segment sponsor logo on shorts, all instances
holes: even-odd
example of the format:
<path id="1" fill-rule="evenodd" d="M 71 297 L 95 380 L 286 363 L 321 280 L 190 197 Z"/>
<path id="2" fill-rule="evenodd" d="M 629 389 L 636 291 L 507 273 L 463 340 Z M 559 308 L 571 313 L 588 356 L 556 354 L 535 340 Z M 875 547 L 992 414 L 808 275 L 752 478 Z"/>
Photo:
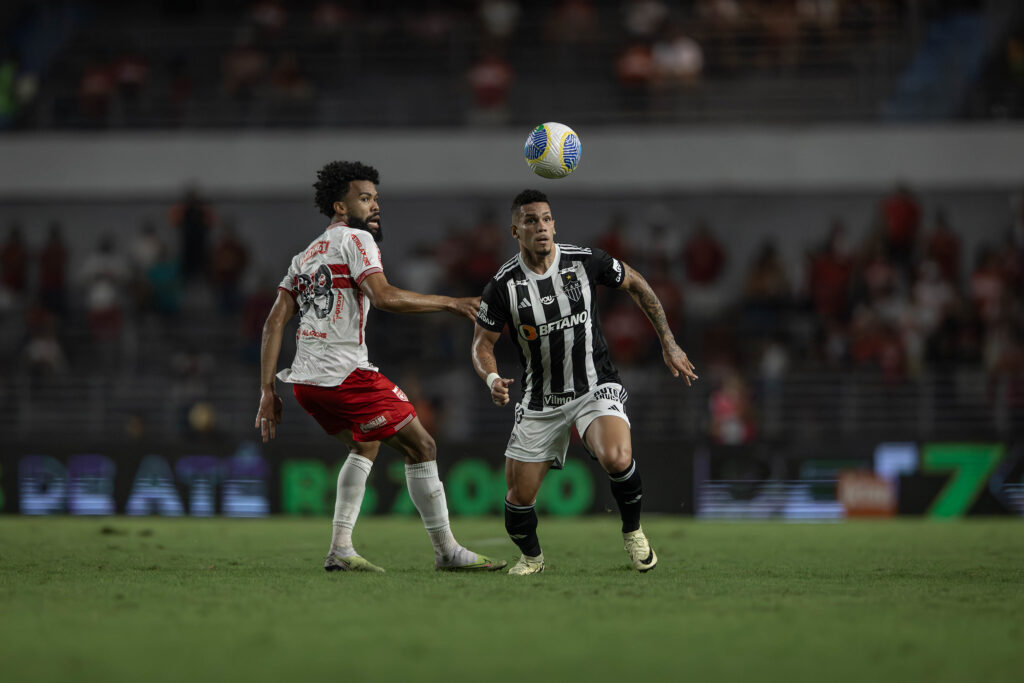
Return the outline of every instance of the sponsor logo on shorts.
<path id="1" fill-rule="evenodd" d="M 364 433 L 368 433 L 385 425 L 387 421 L 386 415 L 378 415 L 369 421 L 358 425 L 360 430 Z"/>
<path id="2" fill-rule="evenodd" d="M 618 402 L 625 402 L 626 398 L 626 393 L 624 388 L 610 387 L 602 387 L 593 392 L 593 396 L 594 400 L 606 400 Z"/>
<path id="3" fill-rule="evenodd" d="M 403 401 L 408 402 L 407 396 L 397 385 L 394 386 L 392 391 L 397 397 Z"/>
<path id="4" fill-rule="evenodd" d="M 547 406 L 561 406 L 567 404 L 576 398 L 575 393 L 573 392 L 562 392 L 558 393 L 544 395 L 544 404 Z"/>
<path id="5" fill-rule="evenodd" d="M 561 318 L 551 322 L 542 324 L 538 326 L 527 325 L 523 324 L 519 326 L 519 332 L 522 338 L 528 341 L 531 341 L 541 337 L 547 336 L 553 332 L 584 324 L 589 320 L 589 314 L 586 310 L 578 313 Z"/>

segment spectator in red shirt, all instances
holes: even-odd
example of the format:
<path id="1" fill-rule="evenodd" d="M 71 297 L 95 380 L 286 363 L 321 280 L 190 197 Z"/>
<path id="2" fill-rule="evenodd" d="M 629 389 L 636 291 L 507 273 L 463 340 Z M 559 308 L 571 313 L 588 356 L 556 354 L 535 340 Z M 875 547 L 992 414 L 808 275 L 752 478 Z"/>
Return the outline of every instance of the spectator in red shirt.
<path id="1" fill-rule="evenodd" d="M 756 432 L 756 426 L 753 409 L 747 386 L 737 371 L 731 370 L 723 379 L 721 385 L 712 392 L 709 400 L 711 437 L 717 443 L 728 445 L 739 445 L 748 443 L 753 439 Z"/>
<path id="2" fill-rule="evenodd" d="M 189 186 L 182 200 L 169 211 L 169 222 L 180 230 L 181 239 L 180 248 L 180 257 L 182 273 L 186 280 L 206 273 L 209 247 L 209 234 L 216 222 L 216 212 L 201 196 L 197 188 Z"/>
<path id="3" fill-rule="evenodd" d="M 498 217 L 493 211 L 487 210 L 482 213 L 478 221 L 469 233 L 467 242 L 468 254 L 462 264 L 462 276 L 470 291 L 481 291 L 501 265 L 501 252 L 504 242 L 501 237 L 505 235 L 505 231 L 498 221 Z"/>
<path id="4" fill-rule="evenodd" d="M 610 310 L 601 313 L 602 325 L 608 345 L 617 365 L 624 367 L 632 367 L 644 361 L 651 346 L 657 338 L 643 311 L 627 298 L 620 297 L 615 299 Z"/>
<path id="5" fill-rule="evenodd" d="M 668 263 L 664 261 L 658 261 L 652 267 L 648 282 L 662 304 L 670 327 L 674 329 L 681 327 L 683 312 L 683 304 L 684 300 L 683 293 L 678 283 L 672 278 Z"/>
<path id="6" fill-rule="evenodd" d="M 89 120 L 99 123 L 104 122 L 108 113 L 111 100 L 115 94 L 116 88 L 113 70 L 106 64 L 94 60 L 84 69 L 79 84 L 79 104 L 81 113 Z"/>
<path id="7" fill-rule="evenodd" d="M 834 219 L 828 240 L 824 248 L 812 258 L 809 271 L 809 287 L 811 300 L 817 314 L 825 318 L 844 317 L 848 313 L 850 284 L 852 272 L 852 262 L 843 245 L 845 227 L 839 219 Z"/>
<path id="8" fill-rule="evenodd" d="M 39 283 L 40 301 L 51 313 L 63 313 L 66 309 L 67 249 L 64 243 L 61 232 L 61 224 L 57 221 L 53 221 L 50 225 L 48 240 L 38 255 L 39 269 Z"/>
<path id="9" fill-rule="evenodd" d="M 618 55 L 615 65 L 615 74 L 618 82 L 622 108 L 627 112 L 640 113 L 648 113 L 651 106 L 651 89 L 655 76 L 655 65 L 651 46 L 645 42 L 636 42 L 629 45 Z"/>
<path id="10" fill-rule="evenodd" d="M 899 266 L 909 271 L 912 263 L 921 220 L 921 209 L 918 201 L 909 188 L 901 184 L 896 187 L 893 192 L 883 199 L 880 206 L 885 242 L 890 258 Z"/>
<path id="11" fill-rule="evenodd" d="M 999 317 L 1003 303 L 1005 291 L 1005 285 L 998 252 L 990 247 L 984 247 L 979 254 L 976 267 L 971 277 L 969 286 L 971 300 L 980 318 L 987 323 L 992 323 Z"/>
<path id="12" fill-rule="evenodd" d="M 681 254 L 687 279 L 692 283 L 703 286 L 711 286 L 715 284 L 723 271 L 726 259 L 725 251 L 713 234 L 705 221 L 701 219 L 697 224 L 692 235 L 684 246 Z"/>
<path id="13" fill-rule="evenodd" d="M 508 100 L 510 88 L 514 79 L 514 72 L 510 64 L 497 53 L 488 51 L 484 53 L 478 61 L 472 65 L 467 73 L 467 80 L 471 89 L 472 99 L 471 122 L 481 124 L 504 124 L 508 118 Z"/>
<path id="14" fill-rule="evenodd" d="M 135 103 L 148 80 L 149 68 L 147 61 L 138 51 L 133 50 L 124 53 L 113 63 L 111 70 L 118 93 L 126 102 Z"/>
<path id="15" fill-rule="evenodd" d="M 628 245 L 628 240 L 626 236 L 627 219 L 624 213 L 616 212 L 611 215 L 608 225 L 595 241 L 595 246 L 620 260 L 630 263 L 635 261 Z"/>
<path id="16" fill-rule="evenodd" d="M 245 245 L 238 239 L 233 220 L 224 220 L 221 237 L 210 253 L 210 280 L 216 290 L 222 312 L 229 315 L 234 314 L 241 304 L 241 286 L 244 273 L 248 265 L 249 256 Z"/>
<path id="17" fill-rule="evenodd" d="M 926 257 L 938 264 L 942 275 L 946 280 L 955 285 L 959 282 L 960 270 L 960 253 L 961 243 L 960 239 L 950 228 L 947 217 L 944 211 L 940 209 L 936 214 L 934 230 L 929 237 L 925 249 Z"/>
<path id="18" fill-rule="evenodd" d="M 10 228 L 7 239 L 0 249 L 0 285 L 16 295 L 24 295 L 27 289 L 28 273 L 27 265 L 29 260 L 27 248 L 24 241 L 20 224 L 14 223 Z"/>

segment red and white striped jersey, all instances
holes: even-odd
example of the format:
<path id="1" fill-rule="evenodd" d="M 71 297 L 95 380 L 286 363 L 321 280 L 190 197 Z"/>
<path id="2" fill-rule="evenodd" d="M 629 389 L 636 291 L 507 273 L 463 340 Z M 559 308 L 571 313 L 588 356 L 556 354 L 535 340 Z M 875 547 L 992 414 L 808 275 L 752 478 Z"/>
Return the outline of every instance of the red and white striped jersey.
<path id="1" fill-rule="evenodd" d="M 368 275 L 383 272 L 380 251 L 370 233 L 339 222 L 331 225 L 302 252 L 296 255 L 279 287 L 295 299 L 301 317 L 296 336 L 296 352 L 291 367 L 278 373 L 278 378 L 286 382 L 324 386 L 339 386 L 354 369 L 359 368 L 376 371 L 376 367 L 370 363 L 365 342 L 365 327 L 370 304 L 358 286 Z"/>

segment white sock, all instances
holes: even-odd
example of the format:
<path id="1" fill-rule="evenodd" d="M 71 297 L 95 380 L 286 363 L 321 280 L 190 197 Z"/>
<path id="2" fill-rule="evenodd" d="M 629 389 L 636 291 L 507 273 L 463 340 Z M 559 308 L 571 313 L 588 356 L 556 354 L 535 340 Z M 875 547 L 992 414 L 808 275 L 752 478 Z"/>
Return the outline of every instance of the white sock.
<path id="1" fill-rule="evenodd" d="M 337 492 L 333 523 L 333 531 L 331 543 L 331 552 L 342 550 L 344 555 L 354 554 L 352 539 L 352 532 L 360 510 L 366 487 L 366 482 L 372 466 L 372 461 L 351 451 L 339 472 L 337 483 Z"/>
<path id="2" fill-rule="evenodd" d="M 406 464 L 405 468 L 408 492 L 422 519 L 434 548 L 436 555 L 445 558 L 451 557 L 460 547 L 450 529 L 446 498 L 443 485 L 438 476 L 436 461 L 428 461 L 423 463 Z"/>

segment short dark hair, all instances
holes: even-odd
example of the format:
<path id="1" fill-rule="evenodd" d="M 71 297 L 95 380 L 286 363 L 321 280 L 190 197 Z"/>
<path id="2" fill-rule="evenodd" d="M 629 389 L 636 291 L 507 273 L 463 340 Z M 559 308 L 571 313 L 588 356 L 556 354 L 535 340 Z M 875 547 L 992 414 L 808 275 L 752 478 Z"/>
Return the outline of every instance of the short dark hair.
<path id="1" fill-rule="evenodd" d="M 315 189 L 315 203 L 320 212 L 332 219 L 335 214 L 333 205 L 347 193 L 350 182 L 354 180 L 367 180 L 379 185 L 379 172 L 373 167 L 357 161 L 335 161 L 327 164 L 317 172 L 317 181 L 312 185 Z"/>
<path id="2" fill-rule="evenodd" d="M 541 202 L 550 204 L 546 194 L 538 190 L 530 189 L 525 189 L 518 194 L 514 199 L 510 210 L 514 215 L 523 205 Z"/>

